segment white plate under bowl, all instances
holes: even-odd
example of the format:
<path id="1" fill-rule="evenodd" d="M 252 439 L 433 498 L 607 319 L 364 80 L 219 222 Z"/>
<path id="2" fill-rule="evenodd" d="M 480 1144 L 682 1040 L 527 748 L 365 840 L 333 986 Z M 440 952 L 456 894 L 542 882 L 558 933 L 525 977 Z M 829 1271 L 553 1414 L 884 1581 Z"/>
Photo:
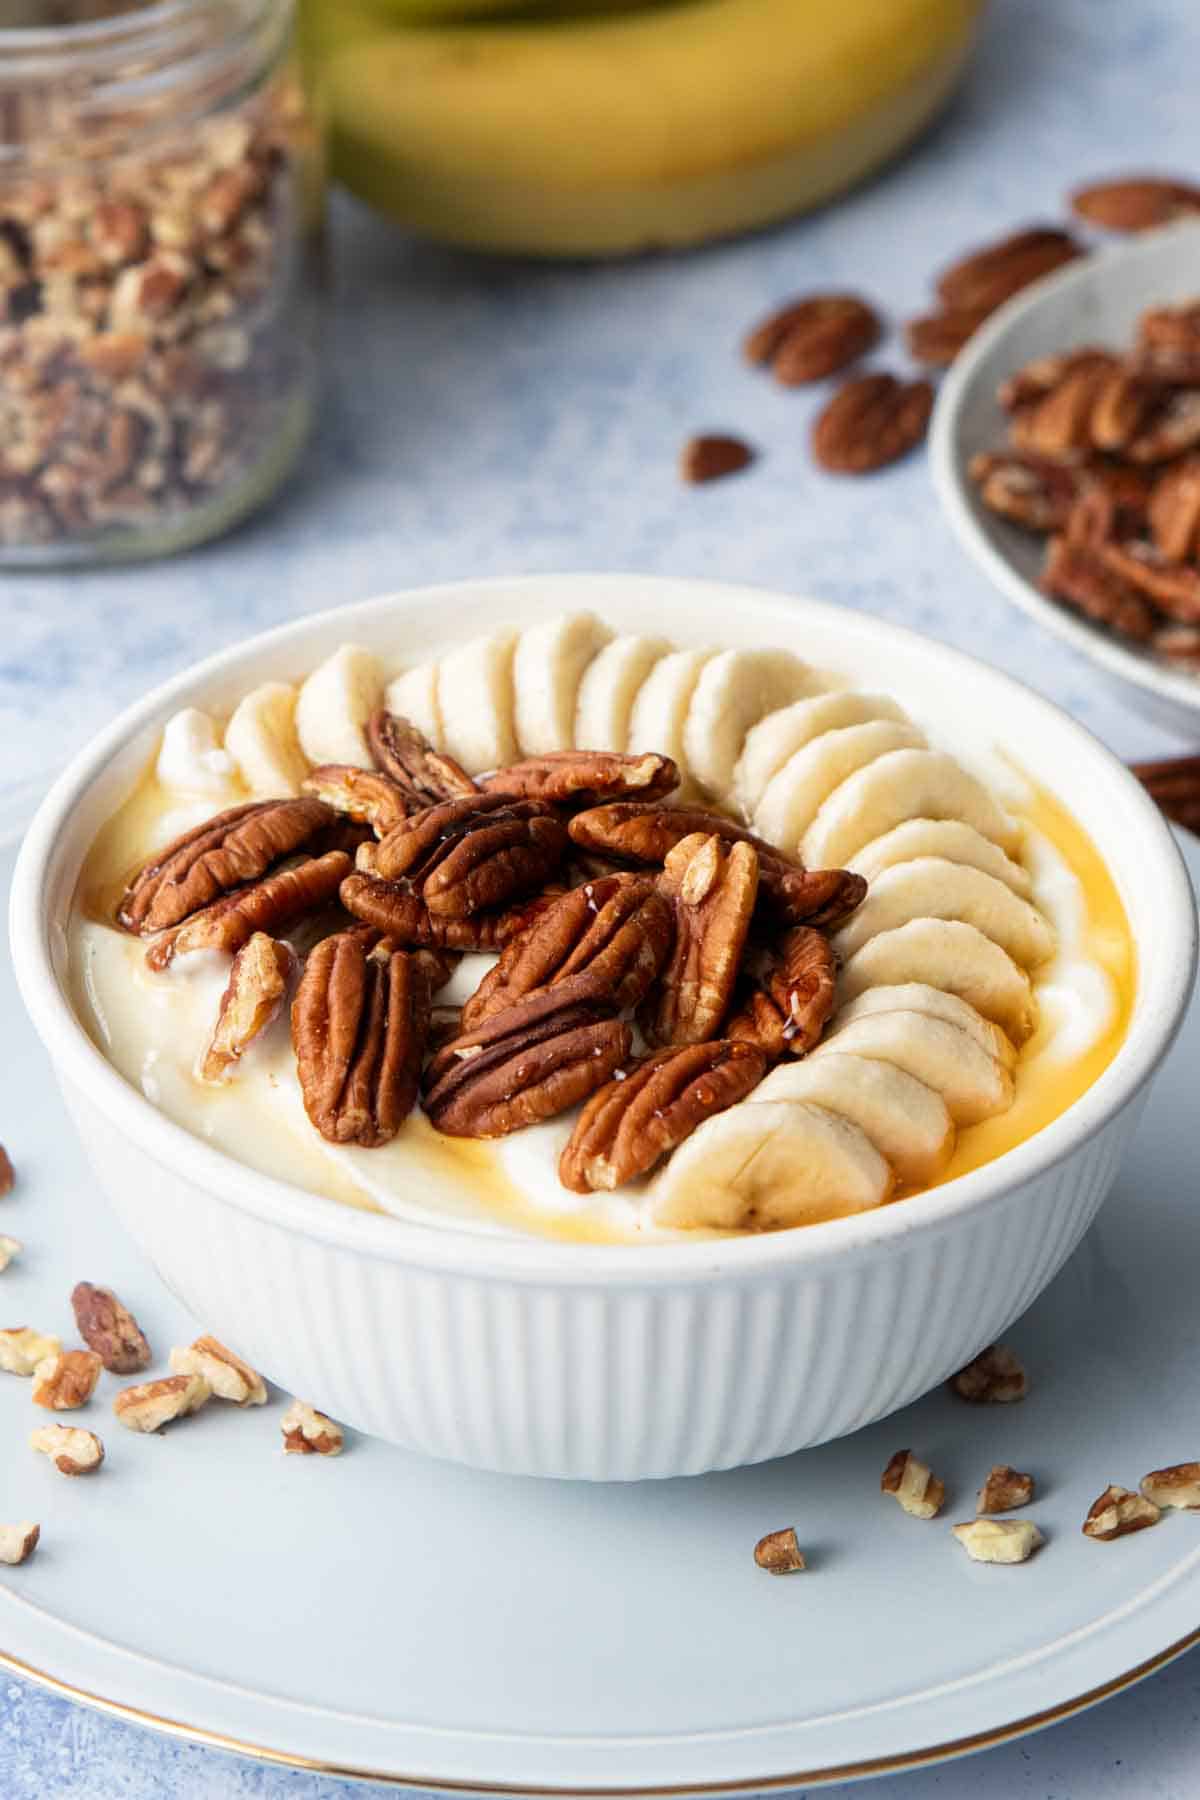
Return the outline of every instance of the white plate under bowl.
<path id="1" fill-rule="evenodd" d="M 941 1391 L 854 1437 L 761 1466 L 685 1480 L 602 1486 L 477 1473 L 353 1436 L 341 1460 L 283 1457 L 277 1428 L 283 1399 L 243 1412 L 218 1402 L 159 1437 L 134 1437 L 111 1420 L 112 1377 L 76 1420 L 103 1433 L 109 1457 L 96 1477 L 69 1481 L 24 1446 L 35 1416 L 26 1382 L 0 1374 L 0 1520 L 40 1519 L 43 1545 L 25 1567 L 0 1569 L 0 1667 L 144 1724 L 289 1764 L 433 1788 L 530 1793 L 692 1794 L 821 1784 L 947 1758 L 1052 1722 L 1132 1682 L 1200 1639 L 1200 1516 L 1169 1515 L 1158 1528 L 1106 1545 L 1079 1535 L 1087 1505 L 1111 1480 L 1133 1485 L 1149 1468 L 1200 1455 L 1194 1373 L 1200 1358 L 1200 1211 L 1195 1204 L 1195 1071 L 1200 1055 L 1200 1010 L 1195 1006 L 1152 1092 L 1134 1149 L 1096 1226 L 1042 1297 L 1007 1336 L 1030 1368 L 1031 1396 L 1018 1407 L 974 1409 Z M 111 1284 L 136 1308 L 160 1360 L 196 1328 L 100 1199 L 6 965 L 0 971 L 5 1083 L 0 1129 L 20 1174 L 14 1194 L 0 1203 L 0 1228 L 24 1240 L 26 1253 L 0 1277 L 0 1320 L 72 1335 L 68 1293 L 80 1277 Z M 948 1534 L 994 1461 L 1033 1470 L 1045 1548 L 1025 1567 L 972 1565 Z M 917 1522 L 878 1492 L 879 1472 L 899 1445 L 923 1452 L 948 1485 L 944 1519 Z M 811 1570 L 783 1581 L 758 1571 L 750 1553 L 760 1533 L 795 1523 Z M 1200 875 L 1200 850 L 1187 846 L 1193 881 Z M 13 858 L 0 852 L 0 889 Z"/>
<path id="2" fill-rule="evenodd" d="M 1165 728 L 1194 739 L 1200 731 L 1200 677 L 1172 668 L 1148 650 L 1121 639 L 1041 592 L 1037 581 L 1044 556 L 1045 538 L 1020 530 L 983 506 L 967 472 L 974 454 L 1002 446 L 1008 420 L 995 395 L 1001 381 L 1035 357 L 1091 343 L 1124 350 L 1132 343 L 1138 317 L 1149 306 L 1200 298 L 1200 223 L 1184 222 L 1113 249 L 1102 250 L 1041 281 L 1006 304 L 957 357 L 939 393 L 930 431 L 930 454 L 935 488 L 961 544 L 991 579 L 1019 607 L 1114 678 L 1130 704 Z"/>

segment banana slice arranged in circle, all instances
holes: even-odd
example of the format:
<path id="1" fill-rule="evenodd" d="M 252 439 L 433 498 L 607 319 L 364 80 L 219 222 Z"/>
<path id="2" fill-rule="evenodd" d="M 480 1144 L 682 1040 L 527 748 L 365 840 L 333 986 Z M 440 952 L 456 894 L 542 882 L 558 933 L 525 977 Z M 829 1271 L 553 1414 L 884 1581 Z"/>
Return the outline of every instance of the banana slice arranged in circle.
<path id="1" fill-rule="evenodd" d="M 703 667 L 690 702 L 683 729 L 683 751 L 689 774 L 705 793 L 723 805 L 733 806 L 734 798 L 734 771 L 750 728 L 768 714 L 816 690 L 820 679 L 798 657 L 778 650 L 726 650 L 711 657 Z"/>
<path id="2" fill-rule="evenodd" d="M 677 1149 L 654 1186 L 652 1203 L 655 1223 L 683 1228 L 766 1229 L 814 1223 L 871 1209 L 885 1201 L 895 1182 L 891 1168 L 858 1125 L 826 1108 L 802 1102 L 780 1101 L 739 1105 L 708 1119 Z"/>
<path id="3" fill-rule="evenodd" d="M 672 651 L 656 663 L 633 701 L 626 752 L 633 754 L 660 753 L 670 757 L 685 770 L 685 756 L 683 737 L 686 718 L 702 670 L 717 652 L 711 649 Z M 695 791 L 695 785 L 686 774 L 677 797 Z"/>
<path id="4" fill-rule="evenodd" d="M 473 774 L 508 765 L 516 759 L 514 716 L 513 663 L 517 635 L 507 630 L 474 639 L 443 658 L 438 669 L 437 690 L 444 741 L 442 747 Z"/>
<path id="5" fill-rule="evenodd" d="M 444 749 L 444 736 L 439 699 L 439 671 L 437 662 L 427 662 L 404 671 L 390 682 L 385 691 L 385 704 L 389 712 L 409 721 L 438 750 Z"/>
<path id="6" fill-rule="evenodd" d="M 924 1013 L 879 1012 L 836 1027 L 811 1054 L 814 1061 L 827 1054 L 846 1053 L 892 1062 L 940 1095 L 955 1125 L 969 1125 L 1007 1110 L 1013 1098 L 1013 1079 L 1009 1070 L 957 1026 Z"/>
<path id="7" fill-rule="evenodd" d="M 383 682 L 380 667 L 374 655 L 363 646 L 345 644 L 309 675 L 300 687 L 295 707 L 295 727 L 302 750 L 311 764 L 339 763 L 368 768 L 374 765 L 365 734 L 366 722 L 380 700 Z"/>
<path id="8" fill-rule="evenodd" d="M 576 747 L 624 754 L 628 745 L 631 715 L 635 698 L 655 665 L 672 650 L 668 641 L 657 637 L 626 634 L 615 637 L 603 647 L 586 667 L 579 685 L 573 740 Z"/>
<path id="9" fill-rule="evenodd" d="M 771 712 L 748 731 L 734 774 L 734 798 L 744 818 L 751 819 L 771 780 L 797 751 L 824 733 L 880 719 L 909 723 L 903 709 L 887 695 L 841 691 L 818 694 Z"/>
<path id="10" fill-rule="evenodd" d="M 537 756 L 573 748 L 579 686 L 587 666 L 611 639 L 614 633 L 591 613 L 561 615 L 523 631 L 517 640 L 512 669 L 517 747 L 523 757 Z"/>
<path id="11" fill-rule="evenodd" d="M 978 780 L 944 752 L 908 748 L 887 753 L 849 777 L 828 796 L 801 843 L 803 857 L 810 867 L 842 867 L 869 843 L 905 821 L 916 818 L 961 819 L 1008 852 L 1018 848 L 1020 831 Z"/>
<path id="12" fill-rule="evenodd" d="M 822 1107 L 855 1123 L 889 1164 L 902 1186 L 919 1187 L 932 1182 L 946 1165 L 954 1149 L 956 1131 L 946 1103 L 938 1092 L 897 1064 L 848 1051 L 831 1050 L 826 1054 L 781 1064 L 747 1097 L 750 1105 L 779 1101 L 802 1101 Z"/>
<path id="13" fill-rule="evenodd" d="M 1011 1071 L 1017 1060 L 1016 1049 L 1004 1031 L 955 994 L 923 983 L 910 982 L 869 988 L 837 1011 L 835 1023 L 838 1028 L 859 1018 L 886 1012 L 917 1012 L 946 1021 L 964 1031 L 981 1048 Z"/>
<path id="14" fill-rule="evenodd" d="M 923 748 L 925 740 L 921 732 L 909 722 L 878 720 L 826 732 L 796 752 L 769 782 L 754 816 L 754 828 L 758 834 L 789 852 L 799 845 L 828 797 L 855 772 L 866 767 L 885 754 L 905 748 Z"/>
<path id="15" fill-rule="evenodd" d="M 1032 989 L 1028 978 L 1008 954 L 971 924 L 924 918 L 879 934 L 848 959 L 839 976 L 839 1003 L 853 1000 L 868 988 L 912 982 L 923 983 L 956 995 L 1001 1027 L 1018 1046 L 1029 1036 L 1035 1023 Z"/>
<path id="16" fill-rule="evenodd" d="M 1055 954 L 1055 933 L 1038 910 L 1002 882 L 976 868 L 935 857 L 924 857 L 889 868 L 877 876 L 861 906 L 833 939 L 835 950 L 846 960 L 875 936 L 918 919 L 956 920 L 976 927 L 1026 969 L 1037 967 Z"/>
<path id="17" fill-rule="evenodd" d="M 289 684 L 269 681 L 245 695 L 232 714 L 225 732 L 225 746 L 249 792 L 257 798 L 295 797 L 299 793 L 310 766 L 300 747 L 295 721 L 297 690 Z"/>
<path id="18" fill-rule="evenodd" d="M 849 861 L 848 867 L 872 883 L 888 868 L 924 857 L 937 857 L 979 869 L 999 880 L 1025 900 L 1032 896 L 1032 881 L 1024 867 L 1010 857 L 996 844 L 961 820 L 909 819 L 868 844 Z"/>

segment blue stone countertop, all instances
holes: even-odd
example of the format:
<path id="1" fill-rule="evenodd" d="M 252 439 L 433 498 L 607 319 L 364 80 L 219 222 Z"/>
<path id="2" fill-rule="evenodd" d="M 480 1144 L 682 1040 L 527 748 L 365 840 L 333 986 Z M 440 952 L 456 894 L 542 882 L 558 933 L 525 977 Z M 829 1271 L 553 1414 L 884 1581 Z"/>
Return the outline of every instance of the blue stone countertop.
<path id="1" fill-rule="evenodd" d="M 961 250 L 1024 222 L 1060 216 L 1064 191 L 1088 177 L 1153 167 L 1196 175 L 1200 9 L 1186 0 L 995 0 L 978 57 L 962 94 L 939 126 L 886 174 L 824 213 L 764 236 L 691 255 L 591 268 L 476 261 L 412 243 L 346 201 L 334 205 L 335 302 L 328 339 L 327 391 L 318 437 L 299 475 L 275 506 L 227 540 L 165 564 L 97 572 L 0 578 L 0 736 L 6 745 L 4 781 L 42 778 L 119 707 L 196 658 L 274 622 L 388 589 L 472 575 L 590 568 L 714 576 L 810 593 L 904 622 L 963 647 L 1041 689 L 1125 756 L 1168 754 L 1181 746 L 1146 723 L 1083 661 L 1014 610 L 965 559 L 939 513 L 922 456 L 865 481 L 830 478 L 813 469 L 806 440 L 818 395 L 782 391 L 740 361 L 739 336 L 771 303 L 806 289 L 855 287 L 878 299 L 895 324 L 926 306 L 932 273 Z M 892 1778 L 894 1800 L 973 1792 L 981 1800 L 1181 1800 L 1200 1789 L 1200 1659 L 1192 1655 L 1096 1711 L 963 1764 Z M 258 1765 L 155 1737 L 0 1675 L 0 1800 L 323 1800 L 392 1791 Z M 675 472 L 680 442 L 703 428 L 741 433 L 763 452 L 747 475 L 689 490 Z M 885 365 L 904 366 L 895 336 L 880 351 Z"/>

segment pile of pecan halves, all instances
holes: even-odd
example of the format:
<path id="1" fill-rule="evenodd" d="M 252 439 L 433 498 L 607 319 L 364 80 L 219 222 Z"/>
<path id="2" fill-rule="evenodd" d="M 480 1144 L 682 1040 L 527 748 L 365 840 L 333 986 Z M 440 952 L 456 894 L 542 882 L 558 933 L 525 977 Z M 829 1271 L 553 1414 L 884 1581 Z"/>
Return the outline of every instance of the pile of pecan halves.
<path id="1" fill-rule="evenodd" d="M 969 469 L 984 504 L 1011 522 L 1049 538 L 1041 580 L 1045 592 L 1127 639 L 1148 645 L 1173 662 L 1200 671 L 1200 301 L 1144 312 L 1128 355 L 1089 346 L 1034 360 L 1003 383 L 998 396 L 1009 417 L 1009 447 L 974 457 Z"/>
<path id="2" fill-rule="evenodd" d="M 184 952 L 215 948 L 235 957 L 200 1076 L 223 1081 L 283 1003 L 304 953 L 290 1019 L 299 1080 L 309 1120 L 328 1141 L 373 1148 L 392 1139 L 419 1098 L 435 1129 L 455 1137 L 498 1138 L 586 1103 L 560 1160 L 560 1179 L 577 1193 L 619 1186 L 649 1172 L 706 1118 L 741 1100 L 782 1056 L 805 1053 L 819 1039 L 834 1002 L 836 962 L 827 934 L 861 903 L 867 883 L 848 870 L 811 871 L 718 813 L 669 801 L 681 778 L 670 757 L 570 750 L 530 759 L 476 781 L 402 719 L 379 710 L 367 730 L 376 768 L 325 765 L 310 772 L 302 796 L 237 805 L 177 839 L 140 871 L 122 897 L 117 920 L 128 931 L 153 936 L 146 960 L 159 971 Z M 462 952 L 500 952 L 461 1012 L 433 1005 Z M 649 1053 L 633 1057 L 635 1020 Z"/>

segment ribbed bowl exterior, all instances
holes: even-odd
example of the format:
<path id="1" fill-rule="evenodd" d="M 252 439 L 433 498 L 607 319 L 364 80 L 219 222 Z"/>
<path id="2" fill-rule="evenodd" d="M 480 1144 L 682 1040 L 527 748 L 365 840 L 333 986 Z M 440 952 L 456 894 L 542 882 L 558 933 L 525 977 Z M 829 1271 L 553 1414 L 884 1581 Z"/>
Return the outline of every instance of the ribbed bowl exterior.
<path id="1" fill-rule="evenodd" d="M 1051 1169 L 967 1212 L 887 1244 L 884 1253 L 739 1271 L 735 1253 L 714 1274 L 649 1281 L 637 1269 L 654 1251 L 631 1251 L 629 1277 L 567 1284 L 537 1275 L 481 1277 L 366 1255 L 263 1220 L 155 1162 L 69 1084 L 63 1089 L 103 1187 L 161 1275 L 201 1325 L 246 1355 L 276 1383 L 348 1424 L 413 1450 L 489 1470 L 560 1478 L 626 1480 L 684 1475 L 758 1462 L 844 1435 L 905 1405 L 943 1380 L 1001 1333 L 1030 1305 L 1076 1246 L 1106 1196 L 1141 1107 L 1141 1094 Z"/>

